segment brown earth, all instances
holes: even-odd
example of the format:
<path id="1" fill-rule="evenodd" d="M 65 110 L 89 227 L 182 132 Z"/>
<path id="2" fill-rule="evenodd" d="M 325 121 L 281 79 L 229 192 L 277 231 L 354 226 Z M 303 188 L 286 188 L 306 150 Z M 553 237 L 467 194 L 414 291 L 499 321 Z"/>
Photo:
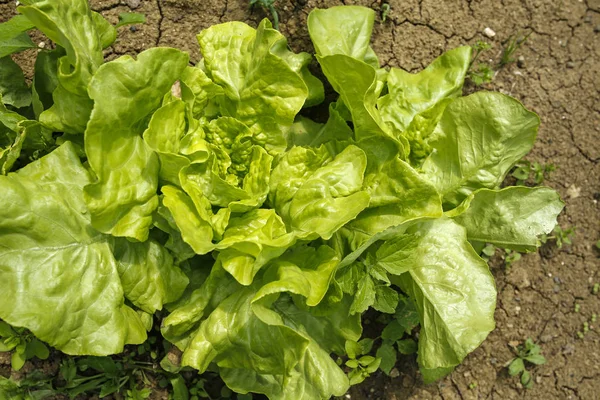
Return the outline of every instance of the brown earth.
<path id="1" fill-rule="evenodd" d="M 507 272 L 502 266 L 492 267 L 498 286 L 497 327 L 482 345 L 450 376 L 435 384 L 424 385 L 417 372 L 414 359 L 407 357 L 399 361 L 395 379 L 379 374 L 351 390 L 345 397 L 355 399 L 600 399 L 600 350 L 598 328 L 592 322 L 589 332 L 581 339 L 576 335 L 593 314 L 600 314 L 600 296 L 591 294 L 594 283 L 599 282 L 600 254 L 594 245 L 600 238 L 600 169 L 598 165 L 600 158 L 600 0 L 463 0 L 389 0 L 391 12 L 386 22 L 377 21 L 373 38 L 373 46 L 384 66 L 397 67 L 417 72 L 446 50 L 482 39 L 492 43 L 494 48 L 485 55 L 497 61 L 508 38 L 518 33 L 532 33 L 517 54 L 525 59 L 502 68 L 485 88 L 511 94 L 539 114 L 542 122 L 537 143 L 527 159 L 559 167 L 544 183 L 558 190 L 567 204 L 559 220 L 563 227 L 577 227 L 573 245 L 558 250 L 550 244 L 539 254 L 527 254 Z M 109 59 L 124 54 L 134 54 L 155 45 L 173 46 L 189 51 L 194 62 L 200 57 L 195 36 L 200 30 L 217 23 L 240 19 L 254 26 L 266 15 L 261 9 L 249 10 L 248 0 L 92 0 L 93 8 L 115 23 L 119 12 L 134 11 L 146 14 L 148 22 L 134 29 L 120 28 L 118 41 L 107 52 Z M 307 16 L 311 9 L 344 4 L 360 4 L 380 11 L 382 1 L 279 0 L 276 4 L 281 20 L 280 28 L 294 50 L 313 52 L 305 25 Z M 541 344 L 548 363 L 532 369 L 535 383 L 532 389 L 524 390 L 516 378 L 508 376 L 505 365 L 513 356 L 508 344 L 528 337 Z M 14 14 L 14 1 L 0 0 L 0 22 Z M 26 71 L 31 71 L 33 50 L 18 57 Z M 492 39 L 482 35 L 486 26 L 497 32 Z M 581 306 L 575 313 L 575 303 Z"/>

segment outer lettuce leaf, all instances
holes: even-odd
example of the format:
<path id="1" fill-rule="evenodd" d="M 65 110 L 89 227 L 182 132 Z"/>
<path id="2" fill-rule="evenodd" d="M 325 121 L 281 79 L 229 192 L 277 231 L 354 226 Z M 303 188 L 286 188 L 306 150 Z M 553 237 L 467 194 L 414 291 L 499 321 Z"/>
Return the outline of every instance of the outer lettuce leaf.
<path id="1" fill-rule="evenodd" d="M 335 231 L 354 218 L 369 205 L 369 195 L 362 189 L 364 172 L 366 167 L 366 155 L 357 146 L 349 146 L 333 158 L 328 153 L 326 148 L 323 146 L 317 149 L 295 147 L 285 154 L 273 171 L 271 177 L 269 200 L 290 230 L 309 236 L 317 235 L 328 240 Z"/>
<path id="2" fill-rule="evenodd" d="M 108 355 L 120 352 L 127 343 L 142 343 L 146 337 L 144 327 L 134 311 L 125 305 L 117 264 L 111 252 L 110 239 L 93 229 L 83 199 L 82 189 L 90 180 L 88 172 L 83 168 L 72 145 L 68 142 L 49 155 L 21 169 L 18 173 L 0 178 L 3 195 L 0 199 L 0 286 L 0 318 L 15 326 L 27 327 L 40 339 L 68 354 Z"/>
<path id="3" fill-rule="evenodd" d="M 443 218 L 412 225 L 400 236 L 383 244 L 376 254 L 395 253 L 393 261 L 388 258 L 382 265 L 393 274 L 400 273 L 392 281 L 396 284 L 415 301 L 421 318 L 421 330 L 419 341 L 418 361 L 421 368 L 429 370 L 457 366 L 466 355 L 478 347 L 495 325 L 493 317 L 496 301 L 496 292 L 493 278 L 486 263 L 475 252 L 467 240 L 465 229 L 449 219 Z"/>
<path id="4" fill-rule="evenodd" d="M 367 56 L 371 56 L 369 45 L 374 22 L 375 12 L 370 8 L 354 6 L 338 6 L 323 10 L 315 9 L 309 15 L 307 22 L 309 33 L 317 54 L 321 56 L 327 56 L 337 54 L 345 55 L 360 60 L 364 61 Z"/>
<path id="5" fill-rule="evenodd" d="M 58 78 L 58 60 L 65 55 L 64 49 L 59 46 L 53 50 L 40 52 L 37 56 L 34 68 L 34 75 L 32 85 L 32 103 L 35 115 L 38 119 L 43 111 L 48 109 L 54 104 L 53 93 L 59 85 Z"/>
<path id="6" fill-rule="evenodd" d="M 162 309 L 163 305 L 179 299 L 189 282 L 185 274 L 173 264 L 173 258 L 170 253 L 156 242 L 151 240 L 141 243 L 133 243 L 121 238 L 114 240 L 113 251 L 114 256 L 117 261 L 117 267 L 125 295 L 136 307 L 150 314 Z"/>
<path id="7" fill-rule="evenodd" d="M 58 73 L 59 85 L 53 94 L 54 105 L 40 115 L 40 121 L 54 130 L 71 133 L 83 133 L 93 105 L 87 94 L 87 86 L 98 67 L 102 64 L 103 59 L 101 38 L 96 28 L 95 19 L 86 0 L 43 0 L 34 2 L 29 0 L 26 6 L 19 7 L 18 11 L 26 16 L 32 23 L 52 40 L 66 50 L 66 55 L 59 60 Z"/>
<path id="8" fill-rule="evenodd" d="M 90 166 L 97 176 L 97 181 L 85 187 L 85 199 L 91 214 L 94 227 L 102 232 L 136 239 L 142 241 L 147 239 L 152 220 L 152 214 L 158 205 L 157 190 L 159 164 L 157 158 L 140 136 L 144 129 L 144 124 L 150 114 L 157 109 L 164 94 L 168 92 L 187 64 L 188 55 L 175 49 L 155 48 L 140 53 L 136 61 L 127 55 L 101 67 L 91 81 L 89 91 L 95 105 L 85 133 L 85 148 Z"/>
<path id="9" fill-rule="evenodd" d="M 522 252 L 535 250 L 540 244 L 538 237 L 543 234 L 550 233 L 556 225 L 556 219 L 564 206 L 557 192 L 551 189 L 542 187 L 533 188 L 521 187 L 509 187 L 501 190 L 495 190 L 481 189 L 473 193 L 458 207 L 450 212 L 447 216 L 453 216 L 454 221 L 466 228 L 468 240 L 477 242 L 488 243 Z"/>
<path id="10" fill-rule="evenodd" d="M 344 394 L 348 387 L 348 379 L 328 354 L 332 351 L 343 352 L 344 340 L 357 340 L 360 336 L 360 327 L 358 317 L 348 318 L 348 301 L 342 302 L 327 312 L 317 315 L 292 302 L 288 296 L 279 297 L 279 293 L 289 291 L 308 297 L 312 304 L 324 295 L 334 270 L 335 253 L 326 247 L 322 247 L 317 250 L 300 247 L 269 264 L 263 277 L 244 289 L 227 286 L 227 279 L 218 278 L 219 265 L 215 266 L 203 289 L 198 290 L 195 301 L 175 311 L 165 321 L 168 327 L 173 327 L 173 322 L 178 321 L 179 328 L 196 326 L 189 339 L 179 341 L 184 350 L 182 364 L 204 371 L 212 361 L 216 363 L 224 380 L 230 388 L 241 393 L 253 392 L 266 394 L 271 399 L 323 398 Z M 202 315 L 208 316 L 200 324 L 196 325 Z M 192 311 L 198 312 L 200 316 L 193 317 Z M 213 293 L 210 301 L 206 293 Z"/>
<path id="11" fill-rule="evenodd" d="M 279 56 L 272 51 L 280 52 L 283 36 L 271 28 L 269 23 L 265 19 L 256 30 L 241 22 L 233 22 L 213 26 L 201 32 L 198 37 L 207 71 L 212 80 L 223 88 L 225 96 L 220 99 L 221 114 L 237 118 L 258 134 L 258 138 L 269 151 L 282 151 L 286 146 L 284 128 L 289 127 L 307 99 L 309 91 L 302 77 Z"/>
<path id="12" fill-rule="evenodd" d="M 21 69 L 10 57 L 7 56 L 0 59 L 0 94 L 4 103 L 4 104 L 13 106 L 16 108 L 20 108 L 25 107 L 31 104 L 31 92 L 28 87 Z"/>
<path id="13" fill-rule="evenodd" d="M 530 150 L 536 137 L 539 121 L 537 115 L 526 110 L 517 100 L 498 93 L 488 92 L 478 92 L 468 96 L 457 99 L 448 106 L 434 132 L 430 144 L 435 150 L 425 161 L 422 167 L 423 172 L 443 196 L 445 208 L 453 208 L 474 191 L 481 188 L 495 189 L 502 181 L 509 169 Z"/>
<path id="14" fill-rule="evenodd" d="M 14 53 L 22 51 L 27 49 L 36 47 L 26 32 L 35 26 L 23 15 L 18 15 L 5 22 L 0 25 L 0 59 Z"/>

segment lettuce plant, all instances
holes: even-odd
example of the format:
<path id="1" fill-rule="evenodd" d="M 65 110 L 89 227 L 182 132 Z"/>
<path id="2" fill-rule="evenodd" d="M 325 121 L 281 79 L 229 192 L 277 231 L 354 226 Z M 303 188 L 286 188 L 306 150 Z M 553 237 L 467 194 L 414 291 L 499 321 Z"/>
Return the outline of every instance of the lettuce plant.
<path id="1" fill-rule="evenodd" d="M 500 93 L 478 92 L 462 98 L 462 87 L 471 59 L 471 47 L 461 47 L 443 54 L 419 74 L 381 67 L 369 43 L 375 14 L 370 9 L 348 6 L 312 11 L 307 25 L 322 72 L 339 97 L 322 110 L 322 123 L 301 116 L 302 108 L 318 106 L 324 99 L 323 83 L 309 72 L 310 54 L 290 52 L 286 39 L 265 20 L 255 29 L 239 21 L 212 26 L 197 35 L 203 59 L 194 66 L 181 50 L 159 47 L 104 63 L 102 51 L 116 39 L 116 30 L 83 0 L 26 0 L 18 9 L 20 15 L 0 26 L 0 171 L 0 318 L 13 326 L 27 328 L 40 340 L 70 355 L 107 355 L 122 352 L 124 345 L 143 343 L 157 311 L 162 309 L 162 335 L 182 351 L 181 367 L 217 370 L 229 388 L 239 393 L 263 393 L 272 399 L 320 399 L 345 393 L 351 381 L 331 355 L 346 357 L 362 336 L 361 314 L 371 307 L 393 315 L 400 299 L 411 298 L 419 315 L 418 360 L 425 382 L 448 374 L 494 330 L 495 284 L 486 262 L 477 253 L 487 243 L 521 252 L 536 250 L 540 235 L 550 232 L 563 205 L 556 192 L 548 188 L 500 187 L 507 173 L 532 147 L 540 120 L 516 100 Z M 54 48 L 39 50 L 31 86 L 8 54 L 28 48 L 26 31 L 35 27 L 52 39 Z M 353 369 L 352 384 L 380 363 L 371 357 L 358 373 Z"/>

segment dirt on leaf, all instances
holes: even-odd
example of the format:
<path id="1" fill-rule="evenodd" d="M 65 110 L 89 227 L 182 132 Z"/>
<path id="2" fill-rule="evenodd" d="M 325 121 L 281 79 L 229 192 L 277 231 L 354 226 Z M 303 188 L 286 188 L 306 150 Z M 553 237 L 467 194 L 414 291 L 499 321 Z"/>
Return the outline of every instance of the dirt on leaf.
<path id="1" fill-rule="evenodd" d="M 539 252 L 525 255 L 507 271 L 500 259 L 492 263 L 498 291 L 495 329 L 484 343 L 449 376 L 435 384 L 423 385 L 414 357 L 402 356 L 391 378 L 379 372 L 344 396 L 353 399 L 437 399 L 598 399 L 600 391 L 600 328 L 590 322 L 589 331 L 580 339 L 577 334 L 593 314 L 600 314 L 600 296 L 591 290 L 600 279 L 600 253 L 594 244 L 600 239 L 600 46 L 600 0 L 391 0 L 387 1 L 321 0 L 280 0 L 276 3 L 282 31 L 293 50 L 313 52 L 306 25 L 308 13 L 313 9 L 349 4 L 371 7 L 380 15 L 382 4 L 387 3 L 392 8 L 384 23 L 377 17 L 372 43 L 382 65 L 417 72 L 446 50 L 483 40 L 492 44 L 492 49 L 484 54 L 482 60 L 492 65 L 497 63 L 508 40 L 516 35 L 530 35 L 516 54 L 520 59 L 501 68 L 484 88 L 512 95 L 541 117 L 541 125 L 534 149 L 527 157 L 529 161 L 555 165 L 556 169 L 543 184 L 558 190 L 567 205 L 558 220 L 563 227 L 577 227 L 573 243 L 559 249 L 551 242 Z M 218 23 L 236 20 L 255 26 L 268 15 L 259 7 L 250 9 L 248 0 L 91 0 L 93 9 L 102 13 L 110 22 L 115 23 L 119 13 L 132 11 L 146 14 L 147 24 L 119 28 L 119 39 L 105 53 L 111 59 L 127 53 L 133 55 L 153 46 L 172 46 L 188 51 L 194 63 L 200 59 L 196 36 L 202 29 Z M 517 377 L 508 376 L 506 364 L 514 356 L 508 344 L 529 338 L 540 344 L 548 363 L 531 369 L 534 382 L 532 389 L 523 389 Z M 0 23 L 15 14 L 15 1 L 0 0 Z M 15 57 L 30 77 L 32 72 L 34 49 Z M 10 361 L 0 354 L 0 373 L 5 372 Z M 487 27 L 496 33 L 491 38 L 483 34 Z M 43 36 L 33 33 L 36 43 L 44 40 Z M 474 87 L 467 85 L 465 90 L 472 91 Z"/>

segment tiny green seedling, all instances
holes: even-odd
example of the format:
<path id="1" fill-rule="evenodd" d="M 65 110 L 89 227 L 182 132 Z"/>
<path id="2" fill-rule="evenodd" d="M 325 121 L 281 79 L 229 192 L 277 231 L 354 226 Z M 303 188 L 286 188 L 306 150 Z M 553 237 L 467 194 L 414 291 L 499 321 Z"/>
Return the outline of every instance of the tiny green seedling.
<path id="1" fill-rule="evenodd" d="M 475 382 L 471 382 L 468 386 L 469 390 L 475 390 L 473 389 L 477 388 L 477 383 Z"/>
<path id="2" fill-rule="evenodd" d="M 541 365 L 546 363 L 545 357 L 541 355 L 541 347 L 533 342 L 529 337 L 524 345 L 520 345 L 513 349 L 516 355 L 508 364 L 508 373 L 512 376 L 521 375 L 521 384 L 528 389 L 533 386 L 533 380 L 530 372 L 526 368 L 526 362 L 536 365 Z"/>
<path id="3" fill-rule="evenodd" d="M 505 249 L 505 257 L 504 255 L 505 268 L 508 272 L 512 266 L 512 264 L 520 260 L 521 258 L 521 253 L 518 252 L 513 250 L 507 249 Z"/>
<path id="4" fill-rule="evenodd" d="M 391 7 L 388 3 L 384 3 L 381 7 L 381 21 L 382 23 L 386 22 L 387 19 L 391 11 Z"/>
<path id="5" fill-rule="evenodd" d="M 481 256 L 485 261 L 489 261 L 490 258 L 493 257 L 496 251 L 496 247 L 492 244 L 487 244 L 481 251 Z"/>
<path id="6" fill-rule="evenodd" d="M 597 295 L 599 293 L 600 289 L 600 283 L 595 283 L 592 289 L 592 294 Z"/>
<path id="7" fill-rule="evenodd" d="M 502 55 L 496 69 L 500 69 L 509 64 L 513 63 L 515 60 L 513 56 L 517 50 L 519 50 L 522 45 L 527 40 L 531 33 L 524 36 L 518 34 L 510 37 L 509 38 L 505 47 L 504 47 Z"/>
<path id="8" fill-rule="evenodd" d="M 491 45 L 484 41 L 478 41 L 472 46 L 473 52 L 473 56 L 472 56 L 468 71 L 468 77 L 475 85 L 479 86 L 492 80 L 494 76 L 494 71 L 488 64 L 484 63 L 479 63 L 475 67 L 475 63 L 481 54 L 485 51 L 491 49 Z"/>
<path id="9" fill-rule="evenodd" d="M 551 240 L 556 242 L 557 249 L 561 249 L 565 244 L 572 245 L 572 239 L 575 235 L 576 227 L 571 227 L 563 229 L 560 225 L 556 225 L 551 234 L 552 235 L 543 235 L 540 239 L 543 244 L 544 244 Z"/>
<path id="10" fill-rule="evenodd" d="M 26 361 L 35 357 L 44 360 L 48 358 L 49 354 L 49 350 L 46 345 L 33 336 L 33 335 L 23 328 L 12 327 L 4 321 L 0 321 L 0 352 L 4 352 L 13 351 L 11 358 L 11 365 L 12 369 L 17 371 L 22 368 Z"/>
<path id="11" fill-rule="evenodd" d="M 368 355 L 372 348 L 374 340 L 366 338 L 356 342 L 348 340 L 345 344 L 345 348 L 349 358 L 349 360 L 344 364 L 351 369 L 348 375 L 350 381 L 350 385 L 355 385 L 362 382 L 379 368 L 381 362 L 381 358 Z"/>
<path id="12" fill-rule="evenodd" d="M 274 29 L 279 30 L 279 16 L 277 11 L 274 6 L 275 0 L 250 0 L 250 7 L 257 5 L 257 4 L 269 12 L 270 12 Z"/>
<path id="13" fill-rule="evenodd" d="M 531 180 L 535 186 L 541 185 L 550 175 L 550 174 L 556 170 L 556 166 L 553 164 L 542 164 L 538 162 L 534 162 L 532 163 L 526 160 L 521 160 L 516 165 L 511 175 L 517 179 L 516 185 L 522 185 Z"/>

